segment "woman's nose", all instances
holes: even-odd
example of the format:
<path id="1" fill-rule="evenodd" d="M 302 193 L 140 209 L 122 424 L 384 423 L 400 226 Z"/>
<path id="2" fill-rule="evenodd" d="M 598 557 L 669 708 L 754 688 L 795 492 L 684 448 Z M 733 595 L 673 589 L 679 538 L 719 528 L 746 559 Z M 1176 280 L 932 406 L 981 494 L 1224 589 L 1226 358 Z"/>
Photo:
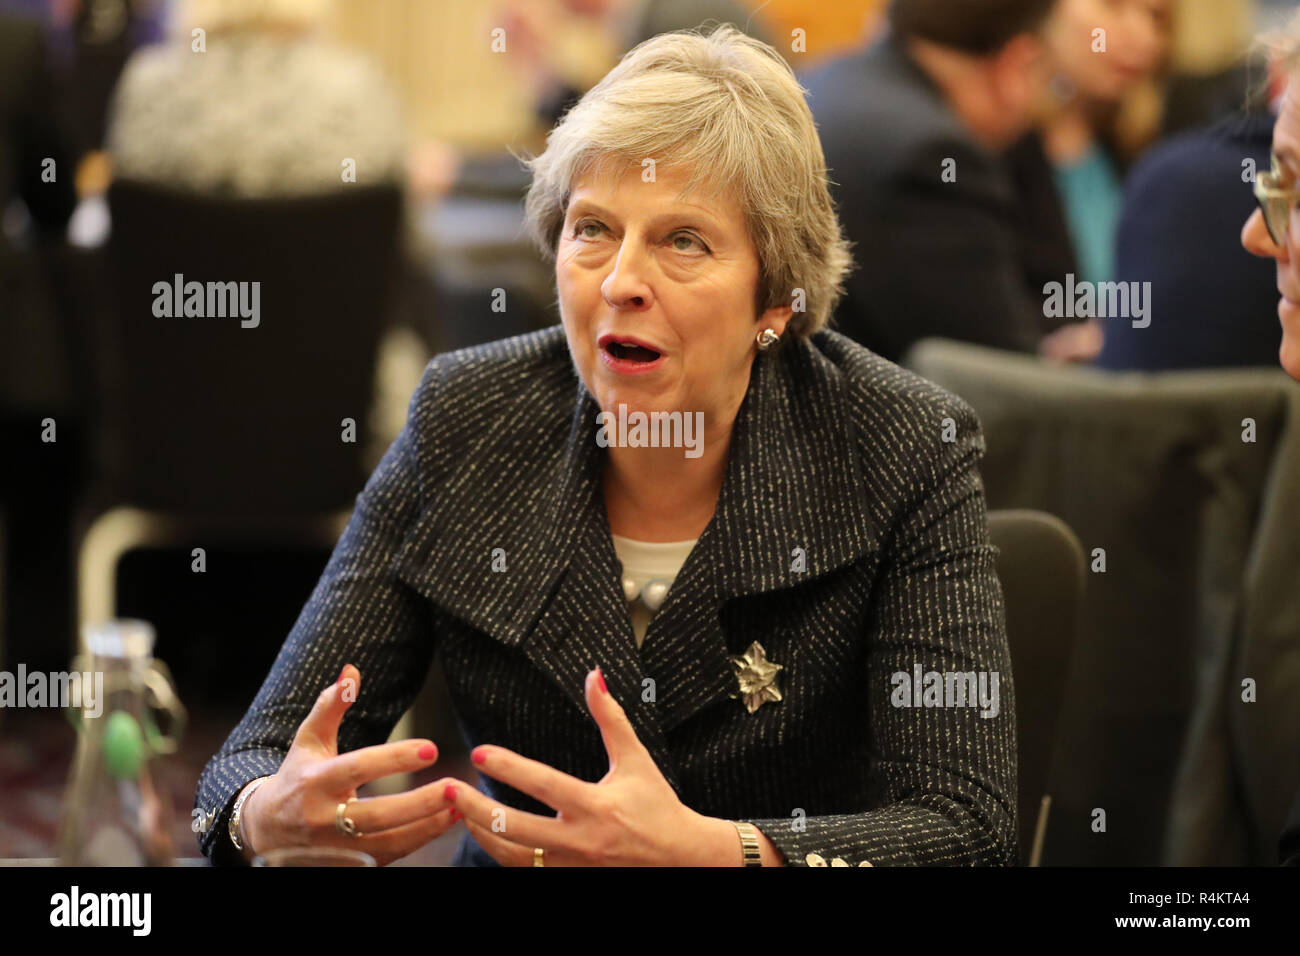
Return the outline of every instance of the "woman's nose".
<path id="1" fill-rule="evenodd" d="M 650 303 L 653 295 L 645 278 L 646 271 L 649 267 L 643 255 L 639 254 L 632 243 L 625 239 L 620 248 L 613 269 L 602 283 L 601 289 L 604 297 L 613 307 L 623 309 L 645 309 Z"/>
<path id="2" fill-rule="evenodd" d="M 1241 232 L 1241 243 L 1245 249 L 1253 255 L 1285 261 L 1287 257 L 1286 249 L 1277 245 L 1273 240 L 1264 222 L 1262 212 L 1257 208 L 1246 221 Z"/>

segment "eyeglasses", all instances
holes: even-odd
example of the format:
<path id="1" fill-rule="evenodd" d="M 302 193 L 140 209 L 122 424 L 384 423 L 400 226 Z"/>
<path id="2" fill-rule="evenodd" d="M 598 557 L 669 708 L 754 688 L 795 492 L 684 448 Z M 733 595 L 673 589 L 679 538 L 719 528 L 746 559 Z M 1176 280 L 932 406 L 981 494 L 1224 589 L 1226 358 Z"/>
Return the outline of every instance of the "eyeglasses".
<path id="1" fill-rule="evenodd" d="M 1271 157 L 1271 172 L 1257 174 L 1254 186 L 1254 194 L 1260 208 L 1265 224 L 1274 243 L 1279 246 L 1284 246 L 1287 237 L 1291 207 L 1300 201 L 1300 190 L 1295 183 L 1288 186 L 1282 186 L 1277 156 L 1274 153 Z"/>

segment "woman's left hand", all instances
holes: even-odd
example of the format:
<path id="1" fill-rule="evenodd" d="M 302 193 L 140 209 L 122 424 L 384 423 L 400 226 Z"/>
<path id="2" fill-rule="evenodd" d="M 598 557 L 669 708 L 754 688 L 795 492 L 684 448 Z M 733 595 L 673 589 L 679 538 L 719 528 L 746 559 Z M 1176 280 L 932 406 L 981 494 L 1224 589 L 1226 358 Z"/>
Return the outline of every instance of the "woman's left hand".
<path id="1" fill-rule="evenodd" d="M 724 820 L 702 816 L 683 804 L 637 736 L 625 712 L 605 688 L 597 668 L 588 674 L 585 689 L 588 706 L 601 732 L 609 758 L 610 770 L 598 783 L 586 782 L 502 747 L 486 745 L 475 748 L 473 756 L 480 772 L 530 795 L 558 812 L 554 818 L 501 806 L 484 793 L 464 785 L 448 785 L 448 797 L 462 814 L 472 835 L 488 854 L 504 866 L 534 866 L 534 848 L 544 849 L 543 866 L 723 865 L 728 829 L 739 861 L 740 847 L 732 826 Z"/>

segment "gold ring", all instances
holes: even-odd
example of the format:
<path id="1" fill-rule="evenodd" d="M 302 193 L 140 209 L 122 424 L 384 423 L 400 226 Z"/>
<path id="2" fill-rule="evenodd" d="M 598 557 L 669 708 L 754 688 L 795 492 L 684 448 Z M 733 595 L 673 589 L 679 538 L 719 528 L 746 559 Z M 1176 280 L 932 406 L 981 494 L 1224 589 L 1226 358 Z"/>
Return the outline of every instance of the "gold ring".
<path id="1" fill-rule="evenodd" d="M 337 804 L 335 822 L 336 828 L 341 834 L 356 838 L 364 835 L 357 829 L 353 819 L 345 815 L 346 808 L 352 802 L 356 801 L 357 797 L 353 797 L 344 802 Z"/>
<path id="2" fill-rule="evenodd" d="M 544 866 L 543 857 L 544 849 L 539 847 L 534 849 L 534 856 L 533 867 L 540 867 Z"/>

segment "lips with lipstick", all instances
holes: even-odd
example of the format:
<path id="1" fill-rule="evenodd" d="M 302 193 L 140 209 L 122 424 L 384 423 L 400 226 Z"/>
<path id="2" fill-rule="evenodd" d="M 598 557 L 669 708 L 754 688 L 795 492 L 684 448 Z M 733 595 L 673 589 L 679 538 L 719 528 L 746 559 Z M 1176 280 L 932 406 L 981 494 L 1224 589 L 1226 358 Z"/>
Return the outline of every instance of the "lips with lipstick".
<path id="1" fill-rule="evenodd" d="M 598 339 L 598 345 L 604 364 L 616 372 L 631 374 L 647 372 L 657 367 L 662 363 L 664 356 L 663 350 L 641 339 L 634 337 L 607 333 Z"/>

